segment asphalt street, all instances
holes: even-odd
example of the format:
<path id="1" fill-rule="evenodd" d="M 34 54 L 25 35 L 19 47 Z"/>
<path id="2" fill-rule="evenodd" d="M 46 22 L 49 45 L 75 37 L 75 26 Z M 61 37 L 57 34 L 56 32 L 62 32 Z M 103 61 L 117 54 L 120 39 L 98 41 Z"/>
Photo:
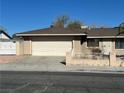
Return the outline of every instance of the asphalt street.
<path id="1" fill-rule="evenodd" d="M 124 75 L 122 74 L 107 74 L 93 73 L 71 72 L 26 72 L 8 71 L 3 71 L 1 72 L 0 73 L 0 93 L 124 93 Z"/>

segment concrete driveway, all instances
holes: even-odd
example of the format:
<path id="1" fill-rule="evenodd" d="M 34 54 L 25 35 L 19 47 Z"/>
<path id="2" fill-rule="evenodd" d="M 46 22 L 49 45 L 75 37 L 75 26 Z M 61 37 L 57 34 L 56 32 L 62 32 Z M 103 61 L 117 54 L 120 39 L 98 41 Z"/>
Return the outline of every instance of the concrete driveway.
<path id="1" fill-rule="evenodd" d="M 66 66 L 62 63 L 65 62 L 65 57 L 49 56 L 50 57 L 35 56 L 25 56 L 27 57 L 23 57 L 22 59 L 17 60 L 14 62 L 7 63 L 5 64 L 1 64 L 0 66 L 0 70 L 7 70 L 22 71 L 64 71 L 66 70 Z"/>

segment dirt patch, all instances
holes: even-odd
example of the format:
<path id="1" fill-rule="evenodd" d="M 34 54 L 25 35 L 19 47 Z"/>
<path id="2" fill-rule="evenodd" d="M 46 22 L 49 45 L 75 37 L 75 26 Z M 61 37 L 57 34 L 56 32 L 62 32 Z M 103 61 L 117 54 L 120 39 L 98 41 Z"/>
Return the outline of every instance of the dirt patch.
<path id="1" fill-rule="evenodd" d="M 19 56 L 11 55 L 9 56 L 0 56 L 0 64 L 4 63 L 2 64 L 6 63 L 13 62 L 17 60 L 18 59 L 22 58 L 24 56 Z"/>

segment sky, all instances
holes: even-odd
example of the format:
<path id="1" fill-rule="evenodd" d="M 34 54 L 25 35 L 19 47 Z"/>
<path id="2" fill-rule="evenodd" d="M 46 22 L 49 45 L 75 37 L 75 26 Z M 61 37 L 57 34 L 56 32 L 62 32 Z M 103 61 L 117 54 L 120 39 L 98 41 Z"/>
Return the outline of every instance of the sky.
<path id="1" fill-rule="evenodd" d="M 0 26 L 2 26 L 7 29 L 7 32 L 11 35 L 15 34 L 13 33 L 28 31 L 35 29 L 38 29 L 50 27 L 50 26 L 58 16 L 65 15 L 69 16 L 71 20 L 79 20 L 84 24 L 89 26 L 90 25 L 94 24 L 98 26 L 114 27 L 119 25 L 120 23 L 124 22 L 124 0 L 0 0 Z"/>

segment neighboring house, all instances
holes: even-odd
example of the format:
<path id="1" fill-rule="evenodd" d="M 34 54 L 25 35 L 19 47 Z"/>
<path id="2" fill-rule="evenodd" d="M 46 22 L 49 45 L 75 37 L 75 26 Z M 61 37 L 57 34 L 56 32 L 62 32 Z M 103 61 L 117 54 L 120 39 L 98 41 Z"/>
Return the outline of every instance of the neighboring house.
<path id="1" fill-rule="evenodd" d="M 14 54 L 15 56 L 16 52 L 16 43 L 14 43 L 14 41 L 12 39 L 5 31 L 1 30 L 0 31 L 0 55 L 3 55 Z"/>
<path id="2" fill-rule="evenodd" d="M 1 30 L 0 31 L 0 39 L 12 39 L 5 31 Z"/>
<path id="3" fill-rule="evenodd" d="M 67 54 L 65 53 L 74 49 L 72 48 L 77 48 L 77 51 L 80 46 L 81 46 L 84 48 L 90 49 L 93 48 L 99 48 L 101 49 L 103 54 L 108 55 L 111 51 L 115 51 L 117 54 L 118 55 L 124 55 L 124 30 L 120 30 L 119 28 L 102 28 L 84 29 L 79 29 L 55 28 L 45 28 L 47 29 L 42 29 L 36 30 L 20 33 L 16 33 L 15 36 L 21 38 L 21 40 L 18 40 L 17 43 L 17 55 L 22 55 L 45 56 L 64 56 Z M 82 51 L 83 53 L 83 50 Z"/>

